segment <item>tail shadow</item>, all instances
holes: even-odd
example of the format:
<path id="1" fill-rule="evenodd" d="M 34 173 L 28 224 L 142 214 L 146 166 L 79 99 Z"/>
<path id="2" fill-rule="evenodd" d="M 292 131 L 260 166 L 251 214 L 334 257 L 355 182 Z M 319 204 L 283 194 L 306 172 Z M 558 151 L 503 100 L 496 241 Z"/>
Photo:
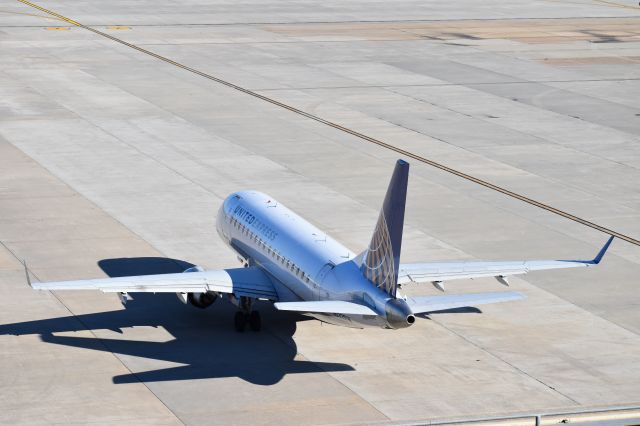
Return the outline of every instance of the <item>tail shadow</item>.
<path id="1" fill-rule="evenodd" d="M 455 308 L 450 309 L 418 314 L 415 316 L 425 319 L 430 319 L 430 316 L 435 315 L 442 314 L 455 313 L 453 314 L 474 313 L 481 314 L 482 310 L 476 307 L 461 307 Z"/>

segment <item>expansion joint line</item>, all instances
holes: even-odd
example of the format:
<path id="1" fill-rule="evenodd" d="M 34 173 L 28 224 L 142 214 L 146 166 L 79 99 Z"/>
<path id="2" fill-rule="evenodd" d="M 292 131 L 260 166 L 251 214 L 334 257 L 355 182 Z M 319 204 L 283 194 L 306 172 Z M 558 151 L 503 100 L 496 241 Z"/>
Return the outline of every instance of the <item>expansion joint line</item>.
<path id="1" fill-rule="evenodd" d="M 85 25 L 52 11 L 44 8 L 26 0 L 17 0 L 22 3 L 58 18 L 73 25 L 87 30 L 118 43 L 205 78 L 279 107 L 315 121 L 402 155 L 459 177 L 505 195 L 581 224 L 628 242 L 635 245 L 640 246 L 640 240 L 634 238 L 579 217 L 564 211 L 522 195 L 432 160 L 361 133 L 307 112 L 222 79 L 190 67 L 93 28 Z"/>

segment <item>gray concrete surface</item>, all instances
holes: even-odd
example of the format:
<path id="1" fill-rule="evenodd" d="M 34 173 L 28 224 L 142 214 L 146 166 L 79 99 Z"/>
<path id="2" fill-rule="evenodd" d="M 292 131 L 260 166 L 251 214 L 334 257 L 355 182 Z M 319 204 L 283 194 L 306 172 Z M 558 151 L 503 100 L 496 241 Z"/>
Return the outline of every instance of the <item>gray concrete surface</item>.
<path id="1" fill-rule="evenodd" d="M 139 296 L 123 310 L 115 296 L 89 293 L 36 293 L 27 288 L 19 259 L 26 258 L 38 280 L 176 271 L 191 263 L 213 268 L 237 264 L 234 255 L 218 240 L 213 224 L 220 201 L 234 189 L 254 187 L 275 197 L 357 251 L 368 241 L 396 154 L 178 68 L 17 2 L 0 6 L 0 352 L 0 423 L 279 423 L 312 424 L 404 422 L 640 403 L 640 300 L 637 292 L 640 248 L 617 241 L 600 268 L 540 273 L 513 280 L 513 287 L 527 294 L 527 301 L 486 307 L 482 311 L 436 314 L 405 331 L 350 330 L 276 313 L 266 305 L 264 333 L 237 335 L 231 331 L 232 308 L 223 302 L 204 312 L 180 305 L 174 297 Z M 632 2 L 366 2 L 280 3 L 273 0 L 264 3 L 42 2 L 42 6 L 184 64 L 638 238 L 640 233 L 640 9 Z M 414 162 L 411 171 L 403 260 L 557 258 L 592 257 L 607 236 Z M 451 283 L 448 292 L 501 290 L 493 279 Z M 406 288 L 414 294 L 436 294 L 429 285 Z"/>

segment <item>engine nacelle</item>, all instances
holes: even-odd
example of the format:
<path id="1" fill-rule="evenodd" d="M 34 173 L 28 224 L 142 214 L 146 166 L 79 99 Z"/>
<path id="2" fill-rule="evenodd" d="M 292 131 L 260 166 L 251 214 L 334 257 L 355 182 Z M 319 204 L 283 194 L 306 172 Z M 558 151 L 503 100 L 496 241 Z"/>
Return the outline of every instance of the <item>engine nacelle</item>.
<path id="1" fill-rule="evenodd" d="M 206 292 L 192 293 L 177 293 L 178 298 L 184 303 L 188 303 L 196 307 L 203 309 L 208 307 L 216 301 L 218 297 L 218 293 L 210 291 Z M 205 270 L 199 266 L 194 266 L 183 271 L 185 273 L 203 272 Z"/>
<path id="2" fill-rule="evenodd" d="M 192 305 L 202 309 L 206 308 L 213 304 L 217 299 L 219 295 L 215 292 L 205 292 L 203 293 L 188 293 L 187 298 L 188 302 Z"/>

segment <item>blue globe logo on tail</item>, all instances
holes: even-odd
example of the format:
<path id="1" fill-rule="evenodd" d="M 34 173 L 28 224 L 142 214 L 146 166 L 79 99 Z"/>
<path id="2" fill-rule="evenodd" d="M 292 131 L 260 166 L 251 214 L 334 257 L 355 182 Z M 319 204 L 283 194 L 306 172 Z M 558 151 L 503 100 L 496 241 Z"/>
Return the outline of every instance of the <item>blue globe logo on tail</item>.
<path id="1" fill-rule="evenodd" d="M 399 159 L 396 164 L 372 238 L 368 247 L 362 254 L 362 263 L 360 267 L 363 274 L 368 280 L 391 296 L 396 297 L 398 274 L 403 228 L 408 179 L 409 163 Z"/>

